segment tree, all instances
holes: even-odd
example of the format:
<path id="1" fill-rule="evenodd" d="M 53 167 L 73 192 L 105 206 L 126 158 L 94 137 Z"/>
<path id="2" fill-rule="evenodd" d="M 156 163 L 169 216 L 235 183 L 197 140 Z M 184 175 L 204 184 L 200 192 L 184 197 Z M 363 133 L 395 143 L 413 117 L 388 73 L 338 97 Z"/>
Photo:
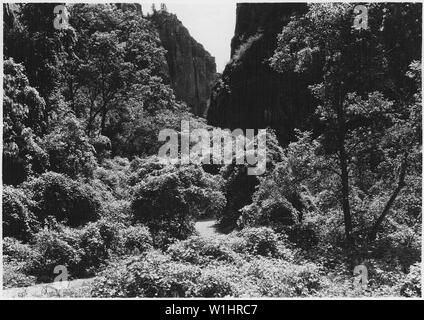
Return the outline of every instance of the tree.
<path id="1" fill-rule="evenodd" d="M 40 224 L 34 215 L 31 210 L 35 205 L 28 196 L 28 194 L 21 189 L 8 186 L 3 189 L 2 204 L 3 217 L 2 221 L 4 237 L 11 237 L 25 241 L 30 240 L 35 233 L 40 230 Z"/>
<path id="2" fill-rule="evenodd" d="M 156 33 L 148 21 L 131 11 L 122 11 L 111 5 L 76 5 L 71 7 L 71 23 L 77 31 L 78 39 L 66 71 L 71 76 L 65 91 L 65 96 L 72 101 L 72 107 L 78 115 L 86 116 L 86 130 L 88 135 L 105 134 L 111 113 L 115 111 L 122 112 L 126 104 L 131 104 L 130 99 L 134 96 L 133 92 L 138 89 L 138 85 L 144 82 L 155 74 L 160 75 L 165 64 L 164 51 L 159 45 L 159 41 Z"/>
<path id="3" fill-rule="evenodd" d="M 353 4 L 311 4 L 306 16 L 293 18 L 279 36 L 277 48 L 271 60 L 272 67 L 279 71 L 291 70 L 296 72 L 314 74 L 322 70 L 320 83 L 312 83 L 310 87 L 312 93 L 319 103 L 316 112 L 323 124 L 321 142 L 330 158 L 336 156 L 338 170 L 335 171 L 339 179 L 339 201 L 343 212 L 347 252 L 351 254 L 354 240 L 353 235 L 354 230 L 351 203 L 352 193 L 359 187 L 363 179 L 352 179 L 353 174 L 364 175 L 364 165 L 367 161 L 360 163 L 357 159 L 366 155 L 369 163 L 367 170 L 374 173 L 383 160 L 385 148 L 382 144 L 386 130 L 399 120 L 398 115 L 392 116 L 395 111 L 395 104 L 376 91 L 390 92 L 393 81 L 400 83 L 399 79 L 394 78 L 394 69 L 401 70 L 404 66 L 394 65 L 387 45 L 380 33 L 385 28 L 379 12 L 384 9 L 384 5 L 373 6 L 369 7 L 369 28 L 365 30 L 357 30 L 352 27 L 353 16 Z M 389 209 L 400 190 L 393 192 L 393 199 L 387 203 Z M 414 14 L 403 16 L 409 26 Z M 408 99 L 407 95 L 396 102 L 404 105 Z M 401 81 L 405 84 L 404 89 L 412 89 L 408 81 Z M 399 179 L 403 181 L 404 171 L 401 165 Z M 401 9 L 410 12 L 415 9 L 407 6 Z M 394 148 L 397 154 L 405 152 L 400 148 Z M 383 213 L 380 217 L 385 218 Z"/>
<path id="4" fill-rule="evenodd" d="M 235 151 L 236 138 L 232 137 L 233 141 L 233 156 L 232 163 L 224 166 L 221 169 L 221 174 L 225 181 L 226 200 L 227 200 L 225 208 L 218 216 L 219 221 L 222 227 L 232 229 L 238 226 L 238 220 L 242 213 L 241 209 L 252 203 L 252 196 L 253 196 L 262 176 L 250 175 L 248 173 L 248 164 L 237 164 L 237 155 Z M 267 129 L 266 134 L 266 169 L 264 176 L 272 173 L 274 169 L 283 158 L 283 151 L 278 142 L 275 131 Z M 258 141 L 256 138 L 255 141 L 246 141 L 246 144 L 254 143 Z M 242 226 L 243 222 L 239 225 Z"/>
<path id="5" fill-rule="evenodd" d="M 4 75 L 3 84 L 4 90 L 3 113 L 4 117 L 3 138 L 3 179 L 6 184 L 17 184 L 21 182 L 34 172 L 42 172 L 48 164 L 48 159 L 47 155 L 41 146 L 40 136 L 44 125 L 45 102 L 36 89 L 30 86 L 22 65 L 14 62 L 12 58 L 4 61 Z"/>
<path id="6" fill-rule="evenodd" d="M 49 103 L 48 98 L 59 86 L 61 78 L 60 67 L 65 59 L 66 53 L 72 45 L 75 39 L 75 34 L 72 28 L 57 30 L 53 27 L 54 13 L 54 7 L 62 3 L 52 3 L 36 4 L 31 3 L 27 4 L 20 4 L 15 12 L 17 19 L 15 27 L 5 34 L 5 57 L 12 57 L 18 62 L 23 63 L 27 71 L 29 83 L 39 91 L 41 96 Z"/>
<path id="7" fill-rule="evenodd" d="M 422 124 L 421 119 L 422 109 L 421 104 L 422 100 L 421 87 L 421 62 L 415 61 L 410 64 L 410 69 L 407 75 L 417 83 L 416 92 L 411 100 L 400 107 L 391 117 L 392 126 L 387 131 L 386 136 L 381 142 L 382 147 L 386 150 L 386 157 L 385 161 L 393 165 L 397 172 L 397 183 L 380 213 L 371 228 L 368 237 L 370 241 L 374 241 L 383 222 L 401 191 L 406 185 L 408 174 L 418 174 L 421 170 L 421 155 L 422 135 L 421 128 Z"/>
<path id="8" fill-rule="evenodd" d="M 90 139 L 85 133 L 79 120 L 71 114 L 60 113 L 58 118 L 54 123 L 52 120 L 52 125 L 51 132 L 43 137 L 43 146 L 49 155 L 49 170 L 66 174 L 72 178 L 85 177 L 92 177 L 92 174 L 97 165 L 94 146 L 90 143 Z"/>

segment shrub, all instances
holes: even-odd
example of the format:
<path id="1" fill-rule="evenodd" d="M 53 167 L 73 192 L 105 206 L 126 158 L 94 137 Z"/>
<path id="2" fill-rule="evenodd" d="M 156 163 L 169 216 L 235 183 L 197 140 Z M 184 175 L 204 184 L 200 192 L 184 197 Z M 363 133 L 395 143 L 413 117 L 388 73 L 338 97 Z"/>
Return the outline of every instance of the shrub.
<path id="1" fill-rule="evenodd" d="M 125 253 L 129 254 L 135 252 L 133 251 L 137 251 L 140 253 L 144 252 L 148 250 L 152 247 L 152 238 L 149 231 L 147 227 L 139 225 L 131 226 L 125 229 L 121 230 L 120 236 L 122 239 Z"/>
<path id="2" fill-rule="evenodd" d="M 94 177 L 99 180 L 107 186 L 108 186 L 110 190 L 116 190 L 119 184 L 119 176 L 114 171 L 110 171 L 102 167 L 98 167 L 94 172 Z"/>
<path id="3" fill-rule="evenodd" d="M 98 159 L 103 159 L 109 156 L 110 156 L 111 150 L 111 140 L 107 137 L 103 135 L 99 135 L 97 136 L 92 137 L 89 141 L 90 143 L 94 148 L 96 152 L 96 155 Z"/>
<path id="4" fill-rule="evenodd" d="M 252 175 L 248 175 L 248 165 L 236 165 L 236 156 L 233 156 L 233 161 L 231 164 L 224 166 L 221 170 L 221 174 L 225 181 L 225 190 L 226 204 L 225 209 L 217 213 L 218 219 L 222 227 L 235 228 L 241 213 L 240 209 L 252 203 L 254 193 L 259 182 L 258 176 Z M 266 135 L 266 173 L 262 177 L 266 176 L 282 159 L 283 150 L 279 145 L 275 132 L 272 130 L 267 130 Z M 257 141 L 250 141 L 246 140 L 247 144 L 255 144 Z"/>
<path id="5" fill-rule="evenodd" d="M 404 274 L 401 270 L 400 265 L 394 265 L 383 260 L 367 259 L 365 264 L 367 268 L 368 274 L 368 287 L 373 290 L 380 288 L 387 287 L 394 288 L 399 285 L 400 280 L 404 278 Z"/>
<path id="6" fill-rule="evenodd" d="M 160 230 L 152 234 L 153 242 L 155 248 L 159 248 L 163 250 L 166 250 L 169 246 L 178 241 L 180 240 L 175 237 L 170 235 L 170 231 L 168 229 L 166 230 Z"/>
<path id="7" fill-rule="evenodd" d="M 127 200 L 115 200 L 108 202 L 103 205 L 103 217 L 104 219 L 114 223 L 125 225 L 129 226 L 134 219 L 131 210 L 131 202 Z"/>
<path id="8" fill-rule="evenodd" d="M 315 294 L 322 286 L 322 278 L 319 267 L 312 263 L 306 263 L 302 265 L 291 264 L 279 259 L 261 258 L 258 257 L 245 267 L 245 277 L 252 277 L 258 288 L 261 296 L 280 297 L 309 296 Z"/>
<path id="9" fill-rule="evenodd" d="M 8 288 L 25 287 L 33 285 L 36 283 L 36 277 L 27 275 L 18 269 L 13 268 L 9 265 L 8 264 L 4 264 L 3 275 L 3 286 L 6 290 Z"/>
<path id="10" fill-rule="evenodd" d="M 409 297 L 421 297 L 421 263 L 418 262 L 416 263 L 410 267 L 410 271 L 407 275 L 401 286 L 400 292 L 402 296 Z"/>
<path id="11" fill-rule="evenodd" d="M 135 186 L 136 184 L 140 182 L 144 179 L 150 174 L 156 171 L 163 169 L 166 165 L 162 162 L 160 160 L 157 156 L 152 156 L 144 159 L 137 157 L 132 160 L 130 164 L 129 170 L 131 174 L 128 181 L 131 186 Z"/>
<path id="12" fill-rule="evenodd" d="M 276 164 L 274 170 L 269 173 L 260 183 L 252 198 L 253 203 L 240 209 L 241 215 L 238 223 L 240 227 L 261 225 L 265 226 L 269 226 L 275 229 L 279 229 L 299 223 L 307 213 L 318 210 L 314 204 L 314 199 L 306 186 L 299 184 L 299 179 L 293 174 L 292 167 L 289 159 L 285 159 L 281 162 Z"/>
<path id="13" fill-rule="evenodd" d="M 200 268 L 196 266 L 178 261 L 171 261 L 175 258 L 177 243 L 168 248 L 169 256 L 150 251 L 141 256 L 128 259 L 126 261 L 110 265 L 95 282 L 92 289 L 92 296 L 99 297 L 169 297 L 177 296 L 182 297 L 222 297 L 231 296 L 238 297 L 242 296 L 247 297 L 261 296 L 280 297 L 311 296 L 317 295 L 323 288 L 325 283 L 319 267 L 315 264 L 309 262 L 299 265 L 279 259 L 259 256 L 250 256 L 249 261 L 239 260 L 233 264 L 229 264 L 224 261 L 205 264 Z M 191 241 L 182 241 L 187 245 Z"/>
<path id="14" fill-rule="evenodd" d="M 196 296 L 209 295 L 219 297 L 224 297 L 228 296 L 235 297 L 245 297 L 249 298 L 261 296 L 258 286 L 256 284 L 256 279 L 246 274 L 246 266 L 250 264 L 245 260 L 240 260 L 233 264 L 222 262 L 215 264 L 207 265 L 202 271 L 202 276 L 198 281 L 196 285 Z"/>
<path id="15" fill-rule="evenodd" d="M 390 261 L 394 264 L 400 264 L 404 272 L 408 272 L 409 267 L 421 259 L 421 234 L 406 224 L 404 225 L 399 225 L 395 228 L 386 228 L 389 230 L 380 233 L 379 238 L 375 243 L 375 247 L 372 254 L 377 258 L 387 261 Z"/>
<path id="16" fill-rule="evenodd" d="M 301 222 L 303 223 L 297 223 L 285 229 L 288 234 L 288 240 L 294 243 L 300 248 L 306 250 L 315 249 L 319 242 L 319 239 L 316 232 L 313 224 L 306 221 Z"/>
<path id="17" fill-rule="evenodd" d="M 119 235 L 119 226 L 110 222 L 102 220 L 92 223 L 90 223 L 81 230 L 78 246 L 81 250 L 81 259 L 79 265 L 79 272 L 86 276 L 92 276 L 100 269 L 106 265 L 108 260 L 112 257 L 113 253 L 119 251 L 120 240 Z"/>
<path id="18" fill-rule="evenodd" d="M 33 246 L 34 253 L 25 265 L 24 268 L 27 273 L 36 276 L 39 281 L 51 281 L 54 277 L 53 270 L 56 265 L 65 265 L 70 276 L 75 277 L 85 277 L 92 276 L 101 270 L 115 254 L 119 254 L 121 250 L 121 243 L 119 231 L 120 226 L 103 220 L 95 222 L 87 224 L 83 229 L 75 229 L 59 226 L 57 230 L 43 230 L 36 235 Z"/>
<path id="19" fill-rule="evenodd" d="M 97 167 L 94 173 L 94 177 L 99 180 L 106 185 L 116 198 L 121 199 L 127 198 L 129 194 L 128 181 L 128 174 L 129 162 L 126 158 L 116 157 L 112 159 L 107 159 L 102 162 L 101 166 Z"/>
<path id="20" fill-rule="evenodd" d="M 170 240 L 174 238 L 179 239 L 185 239 L 194 232 L 194 222 L 197 217 L 208 212 L 216 212 L 222 209 L 225 203 L 225 200 L 220 190 L 220 186 L 211 175 L 207 174 L 199 166 L 191 165 L 179 167 L 173 166 L 168 166 L 162 170 L 154 171 L 147 176 L 144 181 L 138 184 L 134 193 L 134 199 L 131 205 L 135 219 L 147 225 L 152 233 L 156 246 L 157 244 L 155 237 L 159 232 L 165 233 Z"/>
<path id="21" fill-rule="evenodd" d="M 37 277 L 37 280 L 43 282 L 52 282 L 55 276 L 54 268 L 59 265 L 65 266 L 68 270 L 70 274 L 77 274 L 78 266 L 81 259 L 81 252 L 71 245 L 72 241 L 66 238 L 61 232 L 44 230 L 35 235 L 35 239 L 34 248 L 36 252 L 35 256 L 28 261 L 24 268 L 26 272 Z M 73 242 L 77 242 L 77 239 L 73 239 Z"/>
<path id="22" fill-rule="evenodd" d="M 289 278 L 289 282 L 291 279 L 291 285 L 296 288 L 296 295 L 299 296 L 313 295 L 320 289 L 322 285 L 322 281 L 319 267 L 313 263 L 309 262 L 311 263 L 306 263 L 298 267 L 293 270 L 293 276 Z"/>
<path id="23" fill-rule="evenodd" d="M 3 255 L 4 261 L 10 261 L 23 262 L 27 261 L 33 257 L 34 257 L 35 253 L 29 244 L 23 244 L 18 239 L 12 238 L 7 237 L 3 239 Z"/>
<path id="24" fill-rule="evenodd" d="M 90 189 L 94 192 L 93 195 L 94 196 L 97 203 L 100 203 L 99 212 L 99 214 L 103 214 L 108 203 L 115 201 L 116 197 L 114 195 L 112 190 L 105 184 L 100 180 L 95 178 L 93 178 L 86 182 L 81 184 Z"/>
<path id="25" fill-rule="evenodd" d="M 194 290 L 197 281 L 201 273 L 201 271 L 198 267 L 187 264 L 174 263 L 170 263 L 164 266 L 165 268 L 161 270 L 161 278 L 159 281 L 159 286 L 155 285 L 149 288 L 149 291 L 145 290 L 146 296 L 179 297 L 190 297 L 194 295 Z"/>
<path id="26" fill-rule="evenodd" d="M 173 260 L 186 262 L 194 264 L 207 264 L 213 261 L 226 261 L 231 262 L 235 260 L 235 252 L 224 246 L 218 239 L 212 238 L 206 238 L 197 236 L 193 236 L 186 240 L 177 242 L 168 247 L 167 252 Z"/>
<path id="27" fill-rule="evenodd" d="M 95 192 L 90 186 L 73 180 L 64 175 L 52 172 L 48 172 L 23 184 L 23 189 L 28 190 L 32 195 L 32 199 L 36 204 L 36 208 L 33 212 L 39 221 L 44 221 L 47 217 L 52 216 L 59 222 L 62 222 L 71 226 L 78 226 L 87 222 L 98 219 L 100 215 L 100 203 Z"/>
<path id="28" fill-rule="evenodd" d="M 244 229 L 239 232 L 239 237 L 240 236 L 246 240 L 244 250 L 250 254 L 266 256 L 278 256 L 278 237 L 272 229 L 265 227 L 261 227 L 259 228 L 250 228 Z"/>
<path id="29" fill-rule="evenodd" d="M 234 295 L 231 283 L 227 279 L 225 274 L 223 274 L 216 270 L 206 270 L 198 280 L 196 284 L 195 295 L 199 297 L 221 297 L 230 296 Z"/>
<path id="30" fill-rule="evenodd" d="M 74 116 L 69 114 L 57 116 L 58 121 L 54 125 L 54 129 L 47 135 L 43 138 L 44 142 L 44 146 L 49 155 L 50 166 L 50 170 L 68 175 L 73 178 L 81 176 L 88 177 L 92 177 L 93 171 L 97 165 L 94 146 L 90 144 L 89 138 L 86 134 L 80 121 Z"/>
<path id="31" fill-rule="evenodd" d="M 126 264 L 114 265 L 107 270 L 93 283 L 92 296 L 97 297 L 170 297 L 177 296 L 184 297 L 193 295 L 194 286 L 201 273 L 199 268 L 193 266 L 180 263 L 172 262 L 169 257 L 163 255 L 156 252 L 150 252 L 145 255 L 128 261 Z"/>
<path id="32" fill-rule="evenodd" d="M 296 221 L 296 217 L 298 213 L 291 203 L 284 198 L 277 199 L 272 197 L 263 201 L 257 202 L 254 196 L 254 203 L 253 203 L 240 209 L 241 214 L 237 222 L 238 227 L 259 226 L 269 226 L 274 228 L 278 228 L 282 226 L 291 225 Z"/>
<path id="33" fill-rule="evenodd" d="M 3 237 L 14 237 L 27 242 L 39 228 L 39 224 L 31 210 L 35 205 L 30 199 L 29 195 L 23 190 L 9 186 L 4 186 L 2 199 L 3 203 L 2 205 L 3 219 Z"/>

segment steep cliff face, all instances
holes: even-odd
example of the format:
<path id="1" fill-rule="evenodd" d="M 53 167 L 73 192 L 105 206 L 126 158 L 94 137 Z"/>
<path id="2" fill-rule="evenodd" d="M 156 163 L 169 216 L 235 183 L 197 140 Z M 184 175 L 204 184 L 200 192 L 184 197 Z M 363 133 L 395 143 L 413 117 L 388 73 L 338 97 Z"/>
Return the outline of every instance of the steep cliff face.
<path id="1" fill-rule="evenodd" d="M 273 55 L 277 40 L 277 35 L 288 22 L 291 15 L 304 13 L 307 8 L 306 4 L 280 3 L 242 3 L 237 5 L 235 34 L 232 40 L 231 47 L 232 59 L 225 69 L 221 78 L 213 88 L 210 105 L 207 116 L 209 124 L 232 129 L 237 128 L 264 128 L 268 126 L 275 128 L 281 142 L 285 143 L 293 138 L 293 128 L 307 126 L 308 118 L 312 111 L 312 99 L 307 88 L 306 81 L 297 75 L 289 73 L 285 74 L 279 74 L 271 69 L 267 60 Z"/>
<path id="2" fill-rule="evenodd" d="M 209 102 L 211 91 L 216 75 L 216 71 L 215 58 L 210 55 L 202 46 L 192 38 L 187 30 L 174 14 L 162 11 L 156 11 L 149 18 L 156 24 L 163 47 L 167 50 L 166 56 L 171 84 L 177 98 L 187 103 L 190 107 L 193 113 L 200 116 L 206 116 L 206 112 Z"/>

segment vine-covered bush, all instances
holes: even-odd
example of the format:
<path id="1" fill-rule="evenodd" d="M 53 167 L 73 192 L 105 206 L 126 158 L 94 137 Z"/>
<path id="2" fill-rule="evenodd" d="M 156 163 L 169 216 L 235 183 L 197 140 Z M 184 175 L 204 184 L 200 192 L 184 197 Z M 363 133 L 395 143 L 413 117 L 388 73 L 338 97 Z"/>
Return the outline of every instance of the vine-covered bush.
<path id="1" fill-rule="evenodd" d="M 174 239 L 184 239 L 191 235 L 194 231 L 194 225 L 195 219 L 202 215 L 210 213 L 219 212 L 225 206 L 225 199 L 221 191 L 221 186 L 215 177 L 204 172 L 200 166 L 191 165 L 178 167 L 170 165 L 163 169 L 151 172 L 142 182 L 137 185 L 134 194 L 134 199 L 131 206 L 136 220 L 147 225 L 151 231 L 154 238 L 162 232 L 161 238 L 169 243 Z"/>
<path id="2" fill-rule="evenodd" d="M 89 186 L 85 184 L 71 179 L 65 175 L 52 172 L 48 172 L 38 177 L 24 183 L 22 187 L 25 191 L 28 190 L 32 196 L 31 199 L 35 202 L 36 206 L 33 211 L 38 220 L 42 222 L 48 217 L 53 217 L 56 221 L 65 223 L 71 226 L 78 226 L 87 222 L 97 220 L 100 216 L 100 202 L 97 197 L 95 190 Z"/>
<path id="3" fill-rule="evenodd" d="M 103 204 L 103 217 L 107 220 L 112 222 L 129 226 L 134 221 L 133 216 L 131 208 L 131 202 L 127 200 L 113 200 Z"/>
<path id="4" fill-rule="evenodd" d="M 10 261 L 23 262 L 27 261 L 33 257 L 35 253 L 29 244 L 25 244 L 15 238 L 5 237 L 3 240 L 3 257 L 4 261 Z"/>
<path id="5" fill-rule="evenodd" d="M 227 202 L 225 207 L 217 216 L 221 225 L 230 229 L 237 227 L 237 223 L 241 213 L 242 208 L 251 204 L 252 202 L 256 187 L 260 182 L 259 177 L 264 177 L 270 172 L 272 172 L 275 166 L 282 160 L 283 154 L 283 150 L 279 144 L 274 130 L 270 129 L 267 129 L 266 134 L 266 143 L 265 172 L 262 176 L 248 175 L 248 165 L 244 164 L 236 164 L 236 155 L 233 156 L 233 162 L 225 166 L 221 169 L 221 174 L 225 181 L 225 194 Z M 257 148 L 257 140 L 250 141 L 246 138 L 246 143 L 256 145 L 254 148 Z"/>
<path id="6" fill-rule="evenodd" d="M 121 242 L 119 230 L 119 226 L 113 223 L 104 220 L 100 220 L 94 223 L 90 223 L 81 230 L 77 248 L 81 248 L 81 260 L 79 264 L 79 269 L 82 274 L 86 276 L 92 276 L 107 264 L 108 260 L 112 257 L 114 253 L 120 251 L 120 244 Z"/>
<path id="7" fill-rule="evenodd" d="M 250 254 L 266 256 L 278 256 L 278 237 L 276 233 L 271 229 L 267 227 L 261 227 L 259 228 L 246 228 L 239 232 L 239 236 L 245 239 L 245 243 L 244 250 Z"/>
<path id="8" fill-rule="evenodd" d="M 261 258 L 257 258 L 246 266 L 245 276 L 253 277 L 258 291 L 261 296 L 280 297 L 309 296 L 315 294 L 322 288 L 323 282 L 319 267 L 312 263 L 306 263 L 302 265 L 291 264 L 279 259 Z"/>
<path id="9" fill-rule="evenodd" d="M 168 247 L 167 252 L 173 260 L 178 261 L 186 262 L 199 265 L 211 263 L 213 261 L 224 261 L 231 262 L 236 259 L 236 253 L 226 246 L 221 239 L 200 237 L 198 236 L 193 236 L 186 240 L 177 242 Z"/>
<path id="10" fill-rule="evenodd" d="M 186 297 L 193 296 L 193 292 L 195 283 L 202 273 L 198 267 L 176 262 L 172 262 L 170 258 L 154 251 L 143 256 L 132 260 L 124 264 L 116 265 L 105 271 L 103 275 L 95 281 L 92 290 L 92 296 L 111 297 L 175 297 L 173 296 Z"/>
<path id="11" fill-rule="evenodd" d="M 32 236 L 39 229 L 40 225 L 32 211 L 35 207 L 35 203 L 30 198 L 30 194 L 19 188 L 15 188 L 11 186 L 4 186 L 2 198 L 3 236 L 6 237 L 13 237 L 21 240 L 28 241 Z"/>
<path id="12" fill-rule="evenodd" d="M 128 182 L 128 177 L 129 162 L 127 158 L 116 157 L 112 159 L 105 159 L 100 166 L 97 167 L 94 172 L 94 177 L 98 179 L 108 187 L 116 198 L 120 199 L 124 199 L 128 197 L 129 193 Z"/>
<path id="13" fill-rule="evenodd" d="M 96 222 L 87 224 L 84 228 L 80 229 L 71 228 L 58 225 L 56 230 L 44 230 L 36 234 L 31 248 L 32 252 L 30 258 L 24 261 L 23 270 L 30 275 L 36 276 L 39 281 L 51 281 L 55 276 L 53 272 L 56 266 L 61 265 L 66 267 L 70 277 L 78 278 L 92 276 L 102 270 L 112 258 L 121 254 L 124 250 L 119 225 L 102 220 Z"/>
<path id="14" fill-rule="evenodd" d="M 4 264 L 3 273 L 3 285 L 4 289 L 20 287 L 25 287 L 33 285 L 36 283 L 36 277 L 28 275 L 29 274 L 24 273 L 17 268 L 16 268 L 12 265 L 8 264 Z"/>
<path id="15" fill-rule="evenodd" d="M 421 280 L 421 263 L 416 263 L 412 265 L 411 264 L 410 270 L 402 284 L 400 292 L 402 296 L 409 297 L 421 297 L 421 285 L 422 287 Z"/>
<path id="16" fill-rule="evenodd" d="M 196 284 L 195 295 L 199 297 L 207 297 L 211 298 L 231 296 L 234 294 L 232 285 L 229 281 L 226 274 L 223 274 L 216 270 L 212 269 L 213 270 L 206 270 L 198 280 Z"/>
<path id="17" fill-rule="evenodd" d="M 130 174 L 128 182 L 132 186 L 134 186 L 141 181 L 154 172 L 163 169 L 167 165 L 156 156 L 152 156 L 147 158 L 143 158 L 135 157 L 131 162 L 129 168 Z"/>
<path id="18" fill-rule="evenodd" d="M 140 257 L 127 259 L 119 264 L 112 264 L 95 282 L 92 288 L 92 295 L 102 297 L 224 297 L 228 296 L 235 297 L 251 297 L 268 296 L 279 297 L 312 296 L 321 290 L 324 284 L 323 277 L 319 267 L 312 263 L 306 263 L 302 265 L 294 264 L 280 259 L 258 256 L 250 256 L 250 260 L 240 260 L 235 263 L 229 263 L 225 261 L 218 261 L 210 264 L 196 265 L 175 261 L 171 256 L 152 251 Z"/>
<path id="19" fill-rule="evenodd" d="M 78 266 L 81 260 L 81 252 L 79 247 L 73 246 L 71 242 L 77 243 L 78 241 L 75 235 L 68 234 L 65 236 L 60 232 L 44 230 L 35 235 L 35 240 L 34 249 L 36 253 L 26 264 L 24 268 L 28 274 L 35 276 L 39 282 L 52 282 L 55 276 L 54 271 L 55 267 L 61 265 L 66 267 L 71 275 L 78 275 Z M 67 236 L 70 236 L 74 239 L 71 239 Z"/>
<path id="20" fill-rule="evenodd" d="M 52 171 L 65 174 L 73 178 L 81 176 L 86 177 L 92 177 L 93 171 L 97 165 L 97 161 L 95 155 L 95 150 L 84 130 L 81 121 L 75 117 L 68 114 L 65 115 L 59 114 L 58 119 L 59 119 L 54 128 L 49 134 L 45 136 L 43 145 L 49 155 L 50 169 Z"/>
<path id="21" fill-rule="evenodd" d="M 147 227 L 139 225 L 134 225 L 136 226 L 131 226 L 125 229 L 121 229 L 120 236 L 122 238 L 124 251 L 127 255 L 135 252 L 140 253 L 144 252 L 152 248 L 152 244 L 153 240 Z"/>

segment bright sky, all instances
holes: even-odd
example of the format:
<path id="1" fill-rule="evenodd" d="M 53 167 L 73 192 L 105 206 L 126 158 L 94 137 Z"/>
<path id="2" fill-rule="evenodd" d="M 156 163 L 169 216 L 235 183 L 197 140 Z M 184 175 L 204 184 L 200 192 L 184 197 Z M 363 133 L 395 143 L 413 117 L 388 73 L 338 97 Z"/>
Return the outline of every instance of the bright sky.
<path id="1" fill-rule="evenodd" d="M 234 33 L 236 14 L 236 3 L 233 1 L 214 1 L 196 0 L 198 1 L 181 0 L 167 1 L 163 1 L 142 2 L 143 12 L 146 13 L 151 11 L 151 4 L 154 2 L 157 10 L 159 10 L 161 2 L 166 4 L 168 12 L 175 13 L 179 19 L 188 30 L 190 34 L 197 42 L 201 43 L 210 54 L 215 57 L 218 72 L 222 72 L 226 64 L 230 59 L 230 44 Z"/>

